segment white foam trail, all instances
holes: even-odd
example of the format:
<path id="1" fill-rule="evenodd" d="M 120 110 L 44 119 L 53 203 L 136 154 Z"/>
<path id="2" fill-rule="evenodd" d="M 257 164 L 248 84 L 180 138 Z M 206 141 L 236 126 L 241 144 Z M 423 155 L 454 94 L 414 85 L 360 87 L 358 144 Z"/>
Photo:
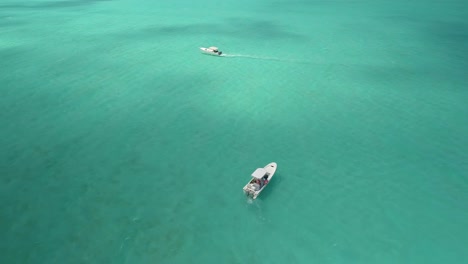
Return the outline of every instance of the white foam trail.
<path id="1" fill-rule="evenodd" d="M 225 57 L 233 57 L 248 58 L 253 59 L 270 60 L 281 60 L 280 58 L 270 57 L 266 57 L 250 55 L 238 54 L 224 54 Z"/>
<path id="2" fill-rule="evenodd" d="M 312 63 L 308 61 L 307 61 L 291 59 L 284 59 L 276 57 L 268 57 L 251 55 L 243 54 L 223 54 L 224 57 L 237 58 L 244 58 L 262 60 L 266 60 L 282 62 L 302 63 Z"/>
<path id="3" fill-rule="evenodd" d="M 123 249 L 124 246 L 126 241 L 129 239 L 130 239 L 130 237 L 126 237 L 122 243 L 120 247 L 119 252 Z"/>

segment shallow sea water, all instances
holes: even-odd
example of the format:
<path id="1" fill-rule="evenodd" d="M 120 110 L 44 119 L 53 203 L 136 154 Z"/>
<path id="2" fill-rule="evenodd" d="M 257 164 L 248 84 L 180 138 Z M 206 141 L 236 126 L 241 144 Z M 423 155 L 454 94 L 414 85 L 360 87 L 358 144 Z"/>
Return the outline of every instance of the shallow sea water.
<path id="1" fill-rule="evenodd" d="M 240 1 L 106 1 L 102 0 L 18 1 L 0 0 L 0 207 L 0 263 L 462 263 L 467 261 L 468 223 L 468 103 L 467 77 L 468 61 L 468 8 L 466 1 Z M 259 198 L 251 202 L 241 192 L 253 170 L 273 161 L 278 163 L 278 172 Z M 201 55 L 198 47 L 216 45 L 228 56 L 220 57 Z"/>

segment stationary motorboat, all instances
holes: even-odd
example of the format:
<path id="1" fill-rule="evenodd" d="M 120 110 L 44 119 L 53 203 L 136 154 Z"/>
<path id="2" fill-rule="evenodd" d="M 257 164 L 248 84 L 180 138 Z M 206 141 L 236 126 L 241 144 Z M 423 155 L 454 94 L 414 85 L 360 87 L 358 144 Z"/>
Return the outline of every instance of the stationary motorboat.
<path id="1" fill-rule="evenodd" d="M 202 53 L 210 55 L 218 56 L 222 56 L 222 52 L 216 47 L 213 46 L 208 48 L 200 47 L 200 49 L 202 52 Z"/>
<path id="2" fill-rule="evenodd" d="M 275 173 L 277 168 L 277 164 L 274 162 L 267 164 L 264 168 L 257 168 L 252 174 L 252 179 L 244 186 L 243 190 L 246 195 L 254 199 L 258 198 L 257 197 L 269 182 Z"/>

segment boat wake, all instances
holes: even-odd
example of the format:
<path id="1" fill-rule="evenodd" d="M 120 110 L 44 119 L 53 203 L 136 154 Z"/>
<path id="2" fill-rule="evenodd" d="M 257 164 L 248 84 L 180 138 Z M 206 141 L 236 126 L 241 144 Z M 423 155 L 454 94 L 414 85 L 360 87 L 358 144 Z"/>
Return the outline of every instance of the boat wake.
<path id="1" fill-rule="evenodd" d="M 256 59 L 261 60 L 274 60 L 279 61 L 283 60 L 281 58 L 271 57 L 256 56 L 252 55 L 238 54 L 224 54 L 225 57 L 240 58 Z"/>
<path id="2" fill-rule="evenodd" d="M 251 55 L 241 54 L 225 54 L 221 55 L 224 57 L 237 58 L 243 58 L 250 59 L 263 60 L 276 61 L 281 62 L 300 63 L 309 63 L 309 62 L 301 60 L 290 59 L 286 59 L 275 57 L 268 57 Z"/>

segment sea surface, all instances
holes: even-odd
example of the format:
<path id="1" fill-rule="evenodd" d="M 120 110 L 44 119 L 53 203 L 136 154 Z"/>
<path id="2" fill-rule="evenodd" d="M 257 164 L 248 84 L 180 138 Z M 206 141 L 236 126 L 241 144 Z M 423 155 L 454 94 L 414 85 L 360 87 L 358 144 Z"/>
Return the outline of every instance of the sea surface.
<path id="1" fill-rule="evenodd" d="M 204 263 L 308 263 L 408 263 L 415 264 L 468 263 L 468 2 L 464 0 L 373 0 L 256 0 L 197 1 L 181 0 L 0 0 L 0 263 L 118 263 Z M 277 161 L 279 170 L 257 200 L 247 199 L 241 191 L 255 169 Z M 216 46 L 227 56 L 219 57 L 200 54 L 199 47 Z"/>

